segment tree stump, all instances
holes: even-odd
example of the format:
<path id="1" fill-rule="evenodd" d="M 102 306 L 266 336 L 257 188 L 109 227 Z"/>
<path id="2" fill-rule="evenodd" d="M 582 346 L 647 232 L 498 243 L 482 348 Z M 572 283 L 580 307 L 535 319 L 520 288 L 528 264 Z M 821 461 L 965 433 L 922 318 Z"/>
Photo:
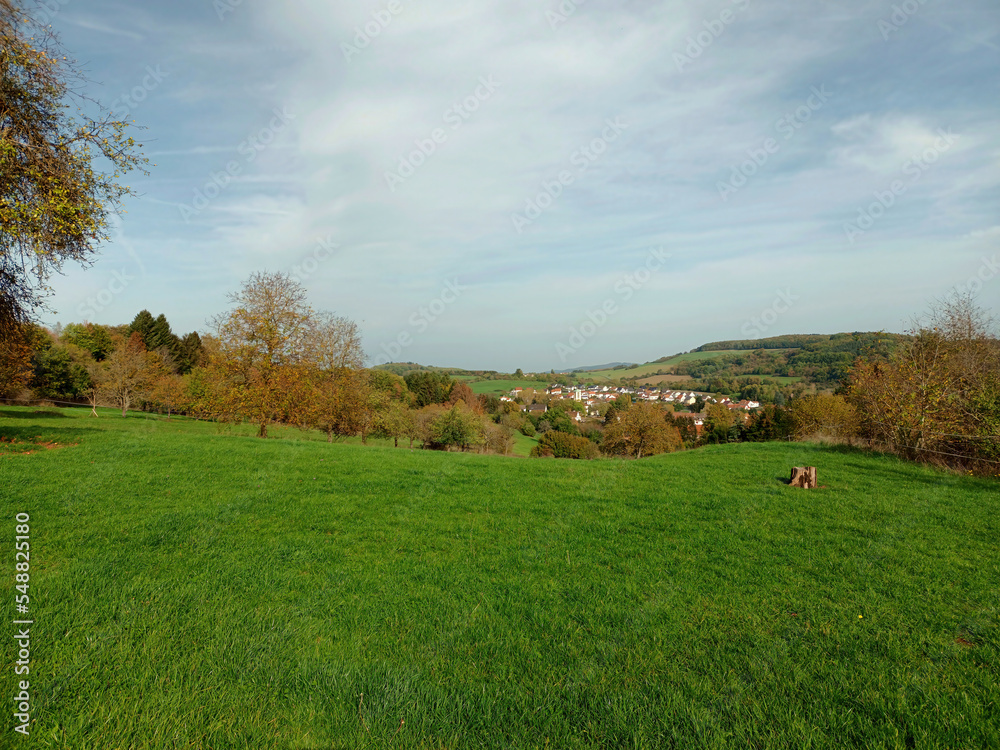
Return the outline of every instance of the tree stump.
<path id="1" fill-rule="evenodd" d="M 817 471 L 816 467 L 794 467 L 791 471 L 790 486 L 808 489 L 816 488 L 818 486 L 817 479 Z"/>

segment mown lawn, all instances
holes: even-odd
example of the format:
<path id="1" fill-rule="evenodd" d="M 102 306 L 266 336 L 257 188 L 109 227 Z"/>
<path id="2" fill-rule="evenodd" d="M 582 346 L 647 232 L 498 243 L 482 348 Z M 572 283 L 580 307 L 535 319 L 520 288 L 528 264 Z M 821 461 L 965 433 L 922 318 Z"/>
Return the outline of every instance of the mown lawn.
<path id="1" fill-rule="evenodd" d="M 211 424 L 137 416 L 89 418 L 87 412 L 0 407 L 0 434 L 60 446 L 0 455 L 0 500 L 9 542 L 1 590 L 11 622 L 14 615 L 14 515 L 30 513 L 32 731 L 28 741 L 15 734 L 9 709 L 0 747 L 120 748 L 356 748 L 574 747 L 975 748 L 1000 746 L 1000 631 L 998 625 L 1000 498 L 997 482 L 955 476 L 852 450 L 797 444 L 722 446 L 635 462 L 530 460 L 222 434 Z M 818 466 L 821 490 L 792 490 L 781 481 L 796 464 Z M 4 645 L 5 694 L 14 696 L 15 643 Z"/>
<path id="2" fill-rule="evenodd" d="M 475 394 L 505 395 L 515 388 L 532 389 L 543 391 L 547 388 L 550 383 L 542 381 L 518 380 L 481 380 L 470 383 L 470 387 Z"/>

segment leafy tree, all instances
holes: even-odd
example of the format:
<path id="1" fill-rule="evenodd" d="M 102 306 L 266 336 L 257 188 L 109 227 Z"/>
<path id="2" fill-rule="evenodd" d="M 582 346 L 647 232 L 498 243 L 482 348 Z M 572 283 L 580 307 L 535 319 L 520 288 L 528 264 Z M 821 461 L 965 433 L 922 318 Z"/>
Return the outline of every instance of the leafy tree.
<path id="1" fill-rule="evenodd" d="M 226 403 L 219 413 L 232 417 L 243 418 L 258 426 L 258 436 L 266 439 L 268 425 L 288 418 L 288 393 L 301 393 L 302 379 L 307 373 L 310 335 L 314 333 L 313 312 L 306 302 L 304 288 L 286 273 L 254 273 L 239 291 L 229 296 L 234 306 L 229 313 L 216 317 L 213 322 L 219 343 L 215 365 L 221 372 Z"/>
<path id="2" fill-rule="evenodd" d="M 137 333 L 133 333 L 129 338 L 120 340 L 114 350 L 101 364 L 102 372 L 98 380 L 101 393 L 122 409 L 122 417 L 126 416 L 129 408 L 135 403 L 147 397 L 156 379 L 162 374 L 159 358 L 153 353 L 148 352 Z"/>
<path id="3" fill-rule="evenodd" d="M 335 435 L 344 436 L 362 433 L 366 440 L 369 431 L 377 426 L 372 410 L 393 397 L 403 399 L 407 396 L 405 386 L 399 377 L 381 370 L 366 371 L 362 369 L 364 354 L 357 325 L 348 318 L 321 312 L 310 321 L 307 341 L 308 353 L 305 359 L 310 370 L 308 378 L 309 392 L 303 396 L 300 421 L 325 431 L 330 442 Z"/>
<path id="4" fill-rule="evenodd" d="M 463 451 L 478 443 L 479 433 L 479 419 L 464 402 L 458 402 L 449 409 L 443 412 L 434 422 L 432 430 L 432 442 L 445 447 L 453 446 Z"/>
<path id="5" fill-rule="evenodd" d="M 795 432 L 795 422 L 790 410 L 772 404 L 768 404 L 757 410 L 745 432 L 745 440 L 752 442 L 757 442 L 785 440 Z"/>
<path id="6" fill-rule="evenodd" d="M 816 394 L 802 397 L 793 401 L 791 407 L 792 422 L 796 437 L 801 439 L 823 434 L 838 438 L 850 440 L 857 435 L 859 415 L 857 409 L 841 395 Z"/>
<path id="7" fill-rule="evenodd" d="M 955 295 L 937 303 L 926 323 L 916 323 L 909 339 L 887 354 L 875 353 L 858 358 L 848 377 L 848 399 L 859 411 L 861 432 L 870 442 L 911 459 L 933 461 L 994 474 L 1000 457 L 1000 344 L 993 323 L 970 296 Z"/>
<path id="8" fill-rule="evenodd" d="M 599 457 L 600 451 L 592 441 L 584 437 L 571 435 L 553 430 L 544 434 L 537 445 L 532 448 L 531 455 L 535 457 L 547 457 L 581 459 L 594 459 Z"/>
<path id="9" fill-rule="evenodd" d="M 170 419 L 171 413 L 182 409 L 188 401 L 186 394 L 184 378 L 166 369 L 160 369 L 159 375 L 152 381 L 148 396 L 150 401 L 167 412 L 167 419 Z"/>
<path id="10" fill-rule="evenodd" d="M 734 431 L 738 426 L 738 417 L 736 413 L 723 404 L 709 404 L 706 408 L 706 415 L 704 425 L 703 442 L 708 443 L 726 443 L 732 440 Z"/>
<path id="11" fill-rule="evenodd" d="M 445 404 L 450 406 L 456 404 L 458 401 L 462 401 L 476 412 L 479 406 L 479 401 L 469 385 L 463 382 L 459 381 L 453 384 Z"/>
<path id="12" fill-rule="evenodd" d="M 72 345 L 60 344 L 50 339 L 47 345 L 43 345 L 36 350 L 32 359 L 33 373 L 30 385 L 36 397 L 52 399 L 75 399 L 85 395 L 90 385 L 90 379 L 86 366 L 86 359 L 78 355 L 74 356 Z"/>
<path id="13" fill-rule="evenodd" d="M 35 327 L 29 324 L 17 326 L 6 338 L 0 337 L 0 398 L 13 398 L 29 385 L 33 372 L 32 361 L 33 354 L 31 330 Z"/>
<path id="14" fill-rule="evenodd" d="M 664 412 L 655 404 L 643 402 L 630 406 L 620 419 L 607 426 L 601 447 L 602 451 L 611 455 L 623 455 L 637 458 L 681 449 L 682 442 L 677 428 L 667 423 Z"/>
<path id="15" fill-rule="evenodd" d="M 0 341 L 12 336 L 16 325 L 29 319 L 42 304 L 48 276 L 69 261 L 89 263 L 99 244 L 109 238 L 109 214 L 118 210 L 123 199 L 134 191 L 118 182 L 124 174 L 136 168 L 145 173 L 140 147 L 128 133 L 129 125 L 103 109 L 97 118 L 74 118 L 71 103 L 83 99 L 75 90 L 84 79 L 61 49 L 50 28 L 34 20 L 26 4 L 17 0 L 0 0 L 0 211 Z"/>
<path id="16" fill-rule="evenodd" d="M 100 362 L 116 347 L 110 329 L 105 326 L 91 323 L 79 324 L 70 323 L 62 330 L 61 339 L 89 352 L 94 360 Z M 129 331 L 126 336 L 130 335 Z"/>
<path id="17" fill-rule="evenodd" d="M 432 371 L 414 371 L 406 374 L 405 381 L 410 391 L 414 394 L 416 407 L 421 408 L 433 404 L 443 404 L 448 400 L 453 384 L 450 378 L 445 374 Z"/>
<path id="18" fill-rule="evenodd" d="M 391 438 L 394 442 L 394 446 L 398 447 L 399 439 L 413 434 L 412 426 L 413 418 L 412 412 L 404 402 L 399 400 L 390 400 L 379 413 L 375 428 L 375 433 L 378 437 Z"/>
<path id="19" fill-rule="evenodd" d="M 512 449 L 514 444 L 514 429 L 508 425 L 495 423 L 488 421 L 483 424 L 482 431 L 482 443 L 484 451 L 504 455 L 508 455 Z"/>

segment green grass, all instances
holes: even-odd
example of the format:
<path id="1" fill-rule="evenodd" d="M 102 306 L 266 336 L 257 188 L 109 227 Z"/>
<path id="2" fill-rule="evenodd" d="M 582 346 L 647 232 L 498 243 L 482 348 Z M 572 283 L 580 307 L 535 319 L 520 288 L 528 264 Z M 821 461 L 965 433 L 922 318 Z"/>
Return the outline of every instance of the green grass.
<path id="1" fill-rule="evenodd" d="M 786 443 L 722 446 L 635 462 L 527 460 L 220 434 L 212 424 L 138 416 L 91 419 L 86 411 L 0 408 L 0 435 L 76 446 L 0 456 L 0 498 L 9 549 L 1 593 L 12 622 L 14 514 L 31 514 L 31 740 L 3 740 L 2 747 L 117 748 L 564 748 L 575 747 L 961 748 L 1000 747 L 999 492 L 995 481 L 955 476 L 852 450 Z M 781 481 L 796 465 L 816 465 L 822 490 L 793 490 Z M 6 638 L 5 694 L 14 695 L 14 644 Z"/>
<path id="2" fill-rule="evenodd" d="M 540 441 L 534 437 L 528 437 L 519 432 L 515 432 L 514 437 L 514 444 L 513 453 L 515 456 L 528 457 L 531 451 Z"/>
<path id="3" fill-rule="evenodd" d="M 515 380 L 480 380 L 469 384 L 474 394 L 482 394 L 505 395 L 515 388 L 519 387 L 525 389 L 532 388 L 536 390 L 544 391 L 550 383 L 543 381 Z"/>

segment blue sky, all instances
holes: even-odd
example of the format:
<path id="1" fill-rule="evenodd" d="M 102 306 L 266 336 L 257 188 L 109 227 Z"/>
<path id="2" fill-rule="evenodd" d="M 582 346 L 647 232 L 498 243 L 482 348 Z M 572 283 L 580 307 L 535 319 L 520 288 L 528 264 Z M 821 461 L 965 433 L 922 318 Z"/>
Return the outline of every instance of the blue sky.
<path id="1" fill-rule="evenodd" d="M 616 361 L 647 361 L 713 340 L 818 332 L 900 329 L 956 286 L 978 291 L 981 305 L 1000 313 L 1000 8 L 994 0 L 804 2 L 800 0 L 482 2 L 185 0 L 164 4 L 48 0 L 50 22 L 91 80 L 86 92 L 145 127 L 139 136 L 154 167 L 127 180 L 138 191 L 93 266 L 55 277 L 48 321 L 128 322 L 142 308 L 167 315 L 176 332 L 201 331 L 254 270 L 287 271 L 301 278 L 313 305 L 357 320 L 371 361 L 399 360 L 470 368 L 543 370 Z"/>

